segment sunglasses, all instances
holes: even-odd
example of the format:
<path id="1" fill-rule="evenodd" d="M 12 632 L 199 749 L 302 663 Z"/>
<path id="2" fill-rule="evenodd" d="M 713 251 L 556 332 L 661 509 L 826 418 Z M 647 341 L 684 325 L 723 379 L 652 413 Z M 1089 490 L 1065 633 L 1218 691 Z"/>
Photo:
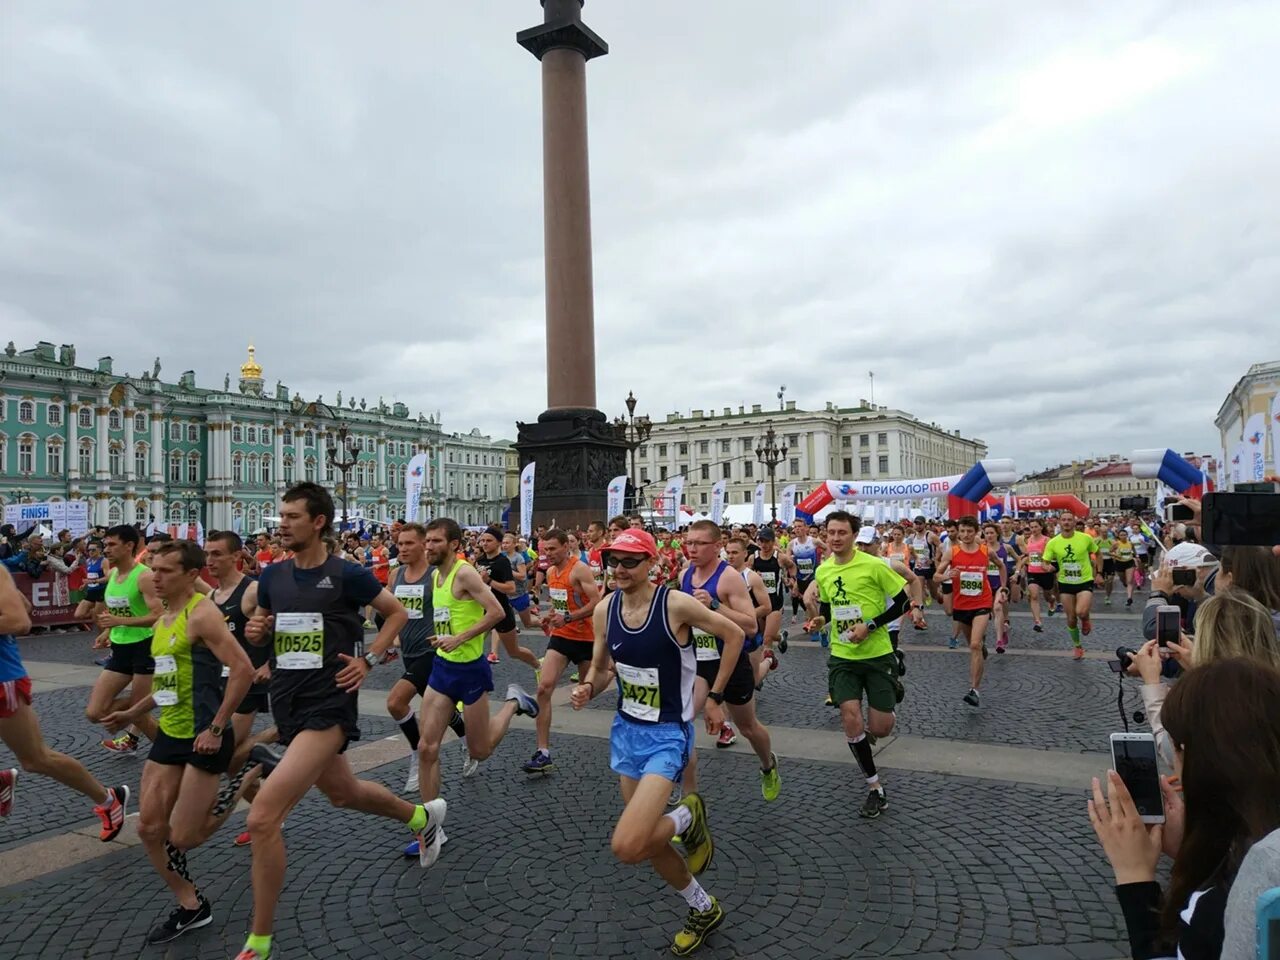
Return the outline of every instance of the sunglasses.
<path id="1" fill-rule="evenodd" d="M 645 556 L 631 555 L 623 556 L 616 554 L 608 554 L 603 558 L 606 567 L 612 568 L 620 566 L 625 569 L 630 570 L 634 569 L 644 562 Z"/>

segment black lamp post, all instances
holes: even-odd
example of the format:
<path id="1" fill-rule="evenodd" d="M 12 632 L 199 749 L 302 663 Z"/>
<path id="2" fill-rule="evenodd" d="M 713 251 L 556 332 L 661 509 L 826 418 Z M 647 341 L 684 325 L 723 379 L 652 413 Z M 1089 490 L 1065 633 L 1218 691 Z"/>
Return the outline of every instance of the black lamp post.
<path id="1" fill-rule="evenodd" d="M 758 461 L 765 465 L 769 475 L 771 508 L 771 518 L 774 523 L 777 519 L 776 476 L 776 467 L 787 457 L 787 447 L 784 442 L 780 448 L 777 443 L 777 438 L 773 426 L 769 423 L 766 433 L 757 446 L 755 450 Z"/>
<path id="2" fill-rule="evenodd" d="M 348 521 L 348 473 L 358 462 L 359 451 L 354 438 L 350 437 L 347 425 L 340 423 L 337 432 L 338 444 L 327 448 L 327 462 L 340 472 L 342 479 L 342 489 L 341 494 L 342 506 L 341 529 L 345 529 Z M 339 459 L 340 451 L 343 458 Z"/>
<path id="3" fill-rule="evenodd" d="M 639 445 L 646 443 L 651 436 L 653 425 L 651 420 L 646 414 L 636 418 L 634 412 L 638 402 L 630 390 L 625 402 L 628 412 L 627 419 L 620 416 L 614 418 L 613 424 L 617 437 L 630 451 L 630 477 L 633 493 L 630 506 L 633 511 L 637 510 L 636 503 L 638 498 L 635 492 L 638 488 L 636 465 L 636 451 Z"/>

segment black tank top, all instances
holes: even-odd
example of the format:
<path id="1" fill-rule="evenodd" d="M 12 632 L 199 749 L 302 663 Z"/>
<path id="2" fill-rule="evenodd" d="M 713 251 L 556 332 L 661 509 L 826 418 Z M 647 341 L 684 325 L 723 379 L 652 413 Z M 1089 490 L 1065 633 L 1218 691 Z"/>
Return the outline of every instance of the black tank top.
<path id="1" fill-rule="evenodd" d="M 246 591 L 253 580 L 246 575 L 228 597 L 223 602 L 213 601 L 223 616 L 228 629 L 244 649 L 255 669 L 259 668 L 269 662 L 271 657 L 271 648 L 269 644 L 258 645 L 249 642 L 244 634 L 248 618 L 243 612 L 242 601 Z"/>
<path id="2" fill-rule="evenodd" d="M 783 591 L 783 584 L 782 569 L 776 552 L 772 557 L 765 559 L 757 553 L 752 562 L 753 569 L 760 575 L 770 596 L 781 596 Z"/>

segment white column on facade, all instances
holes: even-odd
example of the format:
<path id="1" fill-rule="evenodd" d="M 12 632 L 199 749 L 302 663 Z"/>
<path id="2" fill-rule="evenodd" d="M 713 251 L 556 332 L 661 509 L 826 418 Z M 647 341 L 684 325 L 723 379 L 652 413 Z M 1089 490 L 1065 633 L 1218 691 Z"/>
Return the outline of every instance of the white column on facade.
<path id="1" fill-rule="evenodd" d="M 80 479 L 78 449 L 79 444 L 78 429 L 79 405 L 73 398 L 69 397 L 67 407 L 66 429 L 67 443 L 67 470 L 69 493 L 77 488 L 76 480 Z"/>
<path id="2" fill-rule="evenodd" d="M 99 398 L 98 404 L 95 408 L 96 420 L 96 455 L 95 478 L 100 484 L 109 481 L 109 424 L 108 417 L 109 413 L 108 398 L 104 396 Z"/>
<path id="3" fill-rule="evenodd" d="M 154 485 L 162 483 L 164 478 L 163 467 L 164 427 L 164 420 L 160 400 L 153 401 L 151 416 L 150 482 Z"/>
<path id="4" fill-rule="evenodd" d="M 127 407 L 123 409 L 124 445 L 123 465 L 126 484 L 131 484 L 135 481 L 134 458 L 134 415 L 136 411 Z"/>
<path id="5" fill-rule="evenodd" d="M 284 432 L 285 424 L 282 418 L 277 415 L 274 421 L 273 444 L 273 488 L 275 501 L 281 500 L 285 487 L 283 479 L 284 449 Z"/>
<path id="6" fill-rule="evenodd" d="M 388 518 L 387 473 L 386 453 L 387 441 L 385 433 L 379 433 L 376 439 L 376 453 L 377 457 L 375 478 L 377 491 L 379 499 L 379 506 L 378 519 L 385 522 Z"/>

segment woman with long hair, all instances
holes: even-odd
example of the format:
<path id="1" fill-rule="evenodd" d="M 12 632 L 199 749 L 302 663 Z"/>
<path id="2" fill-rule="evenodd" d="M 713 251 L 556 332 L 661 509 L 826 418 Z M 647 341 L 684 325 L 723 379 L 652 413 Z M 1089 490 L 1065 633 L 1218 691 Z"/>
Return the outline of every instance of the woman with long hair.
<path id="1" fill-rule="evenodd" d="M 1171 690 L 1164 707 L 1164 723 L 1176 749 L 1175 773 L 1181 792 L 1169 777 L 1160 777 L 1166 821 L 1163 825 L 1144 825 L 1119 775 L 1109 772 L 1106 801 L 1097 777 L 1093 781 L 1088 816 L 1115 872 L 1117 896 L 1125 916 L 1134 960 L 1176 956 L 1188 960 L 1220 957 L 1224 935 L 1224 913 L 1231 886 L 1249 847 L 1280 827 L 1280 671 L 1253 660 L 1237 657 L 1196 666 Z M 1173 859 L 1169 888 L 1162 893 L 1154 875 L 1161 852 Z"/>

